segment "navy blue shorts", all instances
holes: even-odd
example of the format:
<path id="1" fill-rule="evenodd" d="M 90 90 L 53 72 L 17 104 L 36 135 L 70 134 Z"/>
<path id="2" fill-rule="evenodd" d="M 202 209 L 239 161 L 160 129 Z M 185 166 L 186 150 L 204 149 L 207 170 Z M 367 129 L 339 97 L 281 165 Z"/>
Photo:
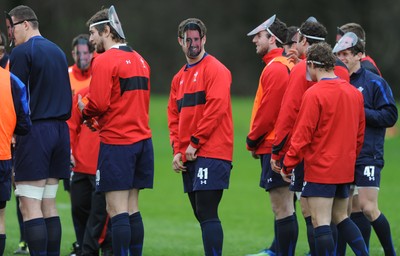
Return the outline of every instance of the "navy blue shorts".
<path id="1" fill-rule="evenodd" d="M 15 181 L 32 181 L 50 178 L 64 179 L 69 178 L 70 172 L 70 139 L 68 126 L 65 121 L 51 120 L 33 122 L 31 130 L 27 135 L 21 136 L 17 136 L 16 140 L 15 157 Z"/>
<path id="2" fill-rule="evenodd" d="M 354 183 L 359 187 L 380 187 L 380 184 L 382 167 L 370 165 L 366 166 L 367 165 L 357 165 L 355 171 L 355 179 Z"/>
<path id="3" fill-rule="evenodd" d="M 333 197 L 340 198 L 348 198 L 349 196 L 350 184 L 325 184 L 308 182 L 304 182 L 303 190 L 301 195 L 303 196 L 301 197 L 316 197 L 335 198 Z"/>
<path id="4" fill-rule="evenodd" d="M 213 158 L 209 158 L 197 157 L 196 161 L 189 161 L 185 163 L 186 168 L 187 168 L 185 172 L 182 172 L 183 184 L 185 193 L 202 190 L 217 190 L 228 189 L 229 185 L 230 176 L 232 165 L 230 161 L 222 160 Z"/>
<path id="5" fill-rule="evenodd" d="M 12 160 L 0 160 L 0 201 L 9 201 L 11 197 L 11 188 L 12 184 L 11 180 L 12 172 Z"/>
<path id="6" fill-rule="evenodd" d="M 113 145 L 100 143 L 100 147 L 98 163 L 98 169 L 96 175 L 96 191 L 103 192 L 136 189 L 153 188 L 154 176 L 154 156 L 152 139 L 150 138 L 128 145 Z"/>
<path id="7" fill-rule="evenodd" d="M 264 190 L 268 191 L 274 188 L 286 186 L 289 186 L 289 183 L 283 180 L 281 174 L 277 173 L 276 172 L 272 170 L 270 162 L 271 158 L 271 154 L 262 154 L 264 155 L 260 155 L 260 158 L 262 170 L 260 180 L 260 187 L 266 189 Z"/>
<path id="8" fill-rule="evenodd" d="M 301 192 L 303 187 L 304 177 L 304 161 L 301 161 L 295 168 L 291 177 L 291 182 L 289 188 L 290 191 L 299 192 Z"/>

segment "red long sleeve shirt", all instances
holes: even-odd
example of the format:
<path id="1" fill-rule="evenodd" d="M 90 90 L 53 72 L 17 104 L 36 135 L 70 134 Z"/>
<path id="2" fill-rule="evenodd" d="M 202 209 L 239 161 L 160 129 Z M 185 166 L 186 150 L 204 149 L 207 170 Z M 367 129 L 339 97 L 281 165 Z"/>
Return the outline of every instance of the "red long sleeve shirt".
<path id="1" fill-rule="evenodd" d="M 88 102 L 83 111 L 83 118 L 88 119 L 95 116 L 100 126 L 100 141 L 107 144 L 124 145 L 132 144 L 151 137 L 151 131 L 149 125 L 150 78 L 150 68 L 146 61 L 136 52 L 127 46 L 122 45 L 117 48 L 112 48 L 99 55 L 93 60 L 92 67 L 92 77 L 89 89 Z"/>
<path id="2" fill-rule="evenodd" d="M 75 161 L 75 167 L 72 169 L 76 172 L 94 175 L 96 174 L 98 157 L 100 141 L 99 135 L 99 131 L 91 131 L 83 122 L 82 115 L 77 106 L 78 99 L 78 95 L 81 95 L 83 98 L 88 96 L 89 88 L 87 87 L 80 90 L 74 94 L 71 114 L 71 118 L 67 122 L 69 127 L 70 135 L 71 148 Z"/>
<path id="3" fill-rule="evenodd" d="M 306 60 L 303 60 L 295 66 L 291 71 L 288 84 L 287 89 L 283 98 L 281 108 L 276 122 L 275 135 L 272 152 L 272 159 L 280 160 L 287 150 L 288 149 L 293 127 L 297 117 L 300 107 L 302 101 L 302 97 L 305 91 L 316 83 L 306 79 Z M 349 74 L 347 68 L 343 65 L 343 66 L 336 64 L 334 72 L 340 78 L 349 82 Z"/>
<path id="4" fill-rule="evenodd" d="M 291 62 L 288 62 L 287 58 L 283 56 L 283 48 L 278 48 L 272 50 L 265 55 L 264 54 L 263 60 L 266 65 L 261 74 L 257 91 L 253 107 L 250 128 L 247 138 L 247 149 L 253 151 L 254 149 L 256 154 L 270 154 L 275 133 L 274 134 L 276 120 L 278 116 L 282 99 L 287 87 L 290 69 L 295 65 Z"/>
<path id="5" fill-rule="evenodd" d="M 231 79 L 231 74 L 229 70 L 213 56 L 206 54 L 201 61 L 192 65 L 185 65 L 174 77 L 171 84 L 171 88 L 168 106 L 168 123 L 170 134 L 170 142 L 173 148 L 173 154 L 182 153 L 183 161 L 186 161 L 184 154 L 190 142 L 190 144 L 197 149 L 196 155 L 206 157 L 232 161 L 233 149 L 233 127 L 231 101 L 230 93 Z"/>
<path id="6" fill-rule="evenodd" d="M 363 143 L 365 124 L 365 119 L 363 97 L 360 92 L 346 81 L 339 79 L 329 79 L 320 81 L 305 92 L 299 113 L 295 125 L 290 147 L 284 159 L 284 166 L 291 170 L 304 158 L 305 181 L 310 182 L 326 184 L 336 184 L 349 183 L 354 180 L 354 172 L 356 157 L 360 153 Z"/>

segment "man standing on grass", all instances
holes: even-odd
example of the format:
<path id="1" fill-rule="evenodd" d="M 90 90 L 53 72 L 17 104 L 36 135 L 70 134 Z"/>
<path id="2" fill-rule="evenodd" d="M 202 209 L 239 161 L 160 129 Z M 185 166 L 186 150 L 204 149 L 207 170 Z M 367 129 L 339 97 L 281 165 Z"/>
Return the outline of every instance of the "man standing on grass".
<path id="1" fill-rule="evenodd" d="M 5 210 L 7 201 L 9 201 L 11 197 L 12 178 L 12 163 L 11 146 L 13 134 L 24 135 L 28 133 L 31 127 L 31 121 L 29 117 L 30 112 L 29 107 L 26 88 L 24 84 L 15 76 L 8 71 L 0 67 L 0 100 L 1 104 L 0 113 L 0 255 L 3 255 L 6 243 L 5 222 Z"/>
<path id="2" fill-rule="evenodd" d="M 361 152 L 364 134 L 365 120 L 362 95 L 346 81 L 338 78 L 334 72 L 336 58 L 332 53 L 331 47 L 325 42 L 311 45 L 307 52 L 307 72 L 312 80 L 318 82 L 304 93 L 299 112 L 294 127 L 289 149 L 286 154 L 283 163 L 283 167 L 280 171 L 283 178 L 289 182 L 293 168 L 304 159 L 304 181 L 302 197 L 306 199 L 311 215 L 314 229 L 315 255 L 319 256 L 330 255 L 335 255 L 335 243 L 330 225 L 332 220 L 337 226 L 338 231 L 351 247 L 357 256 L 365 256 L 369 254 L 359 229 L 349 218 L 347 212 L 348 195 L 350 184 L 354 179 L 354 167 L 357 155 Z"/>
<path id="3" fill-rule="evenodd" d="M 101 10 L 92 16 L 87 23 L 89 27 L 90 41 L 96 48 L 97 53 L 102 53 L 95 58 L 92 65 L 92 77 L 89 88 L 88 101 L 86 105 L 81 100 L 82 95 L 78 95 L 78 104 L 85 122 L 92 128 L 96 128 L 97 117 L 100 140 L 100 148 L 96 178 L 96 185 L 97 191 L 105 193 L 108 214 L 111 219 L 112 243 L 114 256 L 127 255 L 137 256 L 142 255 L 144 235 L 144 227 L 138 204 L 139 194 L 140 189 L 153 187 L 154 169 L 154 157 L 151 131 L 149 125 L 150 79 L 150 68 L 146 61 L 135 51 L 127 45 L 122 27 L 114 7 Z"/>
<path id="4" fill-rule="evenodd" d="M 246 139 L 246 145 L 253 158 L 260 159 L 261 165 L 261 170 L 260 187 L 266 190 L 269 194 L 272 208 L 275 218 L 275 227 L 276 253 L 270 249 L 263 250 L 259 253 L 250 255 L 279 255 L 294 255 L 298 234 L 298 226 L 293 203 L 293 192 L 289 191 L 289 183 L 283 180 L 281 176 L 272 170 L 270 165 L 272 144 L 275 134 L 275 125 L 280 109 L 282 99 L 287 87 L 289 79 L 289 73 L 294 64 L 286 58 L 283 47 L 283 43 L 286 39 L 287 35 L 287 29 L 286 24 L 281 21 L 274 15 L 246 35 L 253 37 L 252 41 L 256 47 L 256 52 L 262 59 L 266 65 L 261 74 L 252 112 L 251 119 L 250 130 Z"/>
<path id="5" fill-rule="evenodd" d="M 206 28 L 203 22 L 196 18 L 190 18 L 181 22 L 178 28 L 178 42 L 181 47 L 187 62 L 173 78 L 168 105 L 168 123 L 170 134 L 170 141 L 174 155 L 171 167 L 177 172 L 182 172 L 184 190 L 188 195 L 194 214 L 201 226 L 204 250 L 206 256 L 217 256 L 222 255 L 223 237 L 223 230 L 218 214 L 218 207 L 223 194 L 223 190 L 228 188 L 231 169 L 231 164 L 233 152 L 233 125 L 230 93 L 231 79 L 231 72 L 214 57 L 206 53 L 204 46 L 206 42 Z"/>
<path id="6" fill-rule="evenodd" d="M 56 206 L 56 197 L 59 180 L 69 178 L 70 152 L 69 133 L 66 121 L 70 118 L 72 98 L 68 73 L 68 66 L 66 57 L 62 50 L 52 42 L 41 36 L 39 29 L 39 21 L 34 11 L 28 6 L 21 5 L 12 9 L 7 16 L 7 21 L 9 34 L 15 46 L 10 56 L 10 71 L 18 77 L 27 87 L 28 96 L 31 113 L 32 127 L 30 132 L 24 136 L 17 136 L 15 154 L 15 182 L 16 186 L 15 195 L 19 197 L 21 214 L 22 212 L 25 238 L 28 244 L 31 255 L 58 255 L 60 251 L 61 237 L 62 232 L 61 223 Z"/>
<path id="7" fill-rule="evenodd" d="M 333 50 L 340 60 L 346 64 L 350 73 L 350 83 L 359 90 L 361 91 L 364 97 L 364 105 L 366 120 L 365 137 L 363 146 L 360 155 L 358 156 L 355 168 L 355 178 L 354 182 L 358 189 L 358 203 L 363 213 L 371 224 L 385 252 L 385 255 L 396 255 L 392 239 L 390 226 L 388 221 L 378 207 L 378 196 L 381 178 L 381 174 L 384 164 L 384 144 L 386 128 L 391 127 L 395 124 L 398 118 L 398 112 L 391 88 L 383 78 L 361 66 L 361 62 L 365 48 L 365 44 L 352 32 L 347 32 L 337 43 Z"/>

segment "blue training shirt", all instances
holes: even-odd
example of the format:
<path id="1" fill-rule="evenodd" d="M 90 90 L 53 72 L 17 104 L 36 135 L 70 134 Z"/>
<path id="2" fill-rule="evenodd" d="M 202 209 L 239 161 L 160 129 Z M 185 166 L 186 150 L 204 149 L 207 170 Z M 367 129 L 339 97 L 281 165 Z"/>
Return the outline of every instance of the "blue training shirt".
<path id="1" fill-rule="evenodd" d="M 71 89 L 68 72 L 68 65 L 66 57 L 64 53 L 57 45 L 41 36 L 34 36 L 24 43 L 14 48 L 11 53 L 10 58 L 10 72 L 17 76 L 26 86 L 28 93 L 28 97 L 31 113 L 31 121 L 46 120 L 65 120 L 69 119 L 71 114 L 72 98 Z"/>

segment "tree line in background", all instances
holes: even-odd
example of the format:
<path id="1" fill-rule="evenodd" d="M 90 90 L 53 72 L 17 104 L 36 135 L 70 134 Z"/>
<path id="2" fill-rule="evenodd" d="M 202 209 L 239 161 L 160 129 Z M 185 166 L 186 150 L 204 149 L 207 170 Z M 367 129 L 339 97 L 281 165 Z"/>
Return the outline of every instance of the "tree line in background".
<path id="1" fill-rule="evenodd" d="M 67 55 L 69 63 L 72 64 L 71 51 L 72 38 L 81 33 L 87 33 L 86 21 L 96 12 L 103 7 L 115 6 L 129 44 L 149 62 L 152 70 L 151 80 L 153 93 L 165 94 L 169 92 L 170 82 L 173 76 L 186 62 L 177 40 L 177 27 L 180 21 L 189 17 L 197 17 L 204 21 L 208 29 L 206 51 L 217 57 L 231 70 L 233 78 L 232 93 L 239 96 L 254 95 L 258 84 L 259 75 L 264 65 L 255 51 L 255 47 L 247 33 L 262 22 L 274 14 L 289 26 L 294 25 L 299 26 L 310 16 L 316 17 L 328 30 L 328 41 L 332 46 L 335 42 L 336 27 L 349 22 L 356 22 L 363 26 L 367 35 L 367 52 L 374 59 L 381 70 L 384 77 L 390 84 L 396 98 L 400 100 L 400 77 L 397 70 L 397 59 L 400 55 L 400 31 L 396 26 L 400 21 L 400 1 L 394 0 L 375 1 L 371 0 L 338 0 L 333 2 L 326 0 L 305 0 L 301 1 L 291 0 L 233 0 L 229 1 L 215 0 L 188 1 L 180 0 L 126 0 L 115 1 L 101 0 L 93 1 L 64 0 L 60 1 L 50 0 L 3 0 L 0 6 L 0 11 L 8 11 L 20 4 L 29 5 L 37 14 L 42 35 L 59 45 Z M 6 32 L 3 21 L 0 30 Z"/>

